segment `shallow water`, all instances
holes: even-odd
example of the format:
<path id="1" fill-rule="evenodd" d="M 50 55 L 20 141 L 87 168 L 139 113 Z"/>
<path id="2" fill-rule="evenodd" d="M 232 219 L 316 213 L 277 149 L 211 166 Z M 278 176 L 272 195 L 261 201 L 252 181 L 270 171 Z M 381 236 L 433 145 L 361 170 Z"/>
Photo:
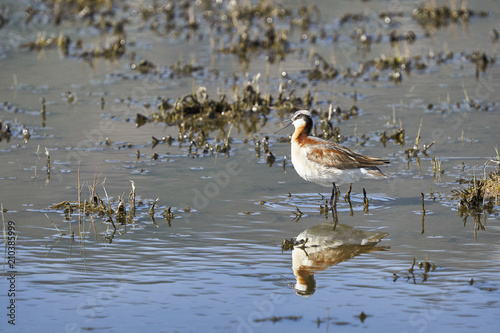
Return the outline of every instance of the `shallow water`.
<path id="1" fill-rule="evenodd" d="M 9 269 L 7 260 L 1 282 L 2 330 L 59 332 L 98 331 L 233 331 L 240 332 L 288 330 L 371 330 L 383 327 L 386 332 L 404 332 L 494 330 L 498 326 L 500 234 L 497 212 L 487 216 L 487 229 L 475 232 L 472 217 L 464 224 L 450 191 L 462 188 L 457 179 L 483 175 L 485 162 L 496 157 L 500 70 L 497 61 L 476 79 L 475 66 L 464 56 L 479 48 L 496 59 L 498 44 L 490 42 L 490 29 L 496 28 L 500 11 L 495 1 L 469 2 L 470 9 L 489 11 L 487 18 L 472 17 L 467 26 L 460 22 L 436 29 L 429 38 L 411 16 L 415 3 L 390 1 L 392 11 L 405 13 L 394 27 L 403 32 L 413 30 L 417 36 L 415 44 L 400 43 L 400 51 L 423 56 L 451 49 L 455 56 L 444 65 L 428 59 L 428 69 L 404 74 L 399 86 L 387 78 L 390 71 L 382 71 L 379 80 L 338 78 L 325 82 L 309 82 L 300 70 L 312 68 L 308 55 L 312 47 L 330 62 L 333 50 L 338 67 L 359 67 L 359 61 L 395 55 L 386 35 L 393 29 L 382 24 L 377 14 L 386 9 L 386 2 L 341 2 L 331 7 L 328 1 L 318 1 L 322 25 L 329 34 L 339 31 L 340 43 L 326 38 L 313 45 L 294 41 L 294 47 L 305 51 L 288 54 L 285 62 L 271 66 L 267 77 L 264 54 L 253 54 L 248 68 L 242 68 L 236 57 L 212 52 L 207 37 L 199 41 L 161 37 L 133 24 L 127 31 L 129 40 L 137 41 L 129 50 L 161 67 L 179 61 L 199 63 L 205 70 L 193 76 L 157 79 L 131 70 L 129 54 L 115 61 L 96 60 L 93 69 L 78 58 L 62 58 L 57 49 L 29 52 L 18 44 L 36 39 L 36 30 L 22 28 L 23 7 L 16 3 L 9 24 L 0 29 L 1 43 L 0 110 L 0 120 L 11 125 L 13 137 L 0 142 L 0 201 L 5 209 L 4 226 L 14 220 L 17 237 L 14 269 Z M 282 125 L 276 112 L 269 113 L 267 124 L 247 133 L 241 124 L 232 126 L 229 157 L 222 153 L 188 156 L 189 142 L 161 143 L 152 149 L 151 137 L 177 136 L 180 128 L 152 122 L 138 128 L 134 124 L 136 112 L 150 116 L 159 96 L 174 100 L 206 85 L 210 97 L 223 90 L 232 99 L 235 80 L 241 93 L 247 71 L 250 80 L 261 72 L 260 90 L 277 96 L 280 83 L 287 83 L 301 98 L 309 88 L 318 98 L 313 107 L 326 112 L 330 101 L 347 111 L 354 103 L 360 110 L 357 117 L 333 122 L 347 138 L 343 144 L 368 155 L 390 159 L 387 181 L 364 180 L 353 184 L 352 208 L 342 199 L 338 202 L 339 223 L 365 233 L 376 232 L 389 234 L 371 248 L 348 247 L 342 254 L 314 247 L 322 256 L 303 265 L 309 284 L 304 296 L 291 251 L 283 251 L 281 244 L 308 229 L 333 220 L 319 213 L 330 191 L 299 179 L 290 162 L 286 132 L 275 133 Z M 95 178 L 100 197 L 128 198 L 133 180 L 135 184 L 138 204 L 134 223 L 119 227 L 111 239 L 112 227 L 101 218 L 81 217 L 75 211 L 67 221 L 63 213 L 50 207 L 58 202 L 78 200 L 78 178 L 84 200 Z M 60 30 L 89 44 L 106 40 L 92 29 L 68 23 L 59 28 L 40 22 L 32 27 L 58 35 Z M 363 53 L 348 36 L 363 24 L 367 31 L 386 36 Z M 424 157 L 408 162 L 403 151 L 413 146 L 421 123 L 421 145 L 437 140 Z M 405 131 L 405 147 L 388 140 L 385 146 L 378 139 L 382 131 L 393 134 L 393 113 Z M 271 168 L 267 166 L 264 152 L 257 158 L 254 141 L 269 136 L 270 149 L 277 159 Z M 343 13 L 364 13 L 366 20 L 341 25 L 337 22 Z M 15 299 L 15 326 L 8 323 L 7 307 Z M 434 175 L 431 159 L 439 158 L 444 174 Z M 15 298 L 8 295 L 11 270 L 15 270 Z M 210 144 L 221 143 L 219 130 L 207 133 Z M 170 227 L 162 215 L 170 205 L 175 216 Z M 150 204 L 158 197 L 154 222 L 148 214 Z M 362 188 L 366 189 L 369 201 L 368 213 L 363 208 Z M 26 144 L 20 132 L 23 125 L 32 132 Z M 467 98 L 481 104 L 479 111 L 465 104 Z M 66 101 L 67 90 L 77 96 L 77 104 Z M 42 96 L 46 101 L 46 120 L 40 115 Z M 47 174 L 46 147 L 50 155 L 50 180 Z M 279 77 L 284 70 L 296 84 Z M 425 217 L 422 213 L 421 192 L 425 195 Z M 429 271 L 417 263 L 430 263 Z M 342 197 L 349 185 L 341 184 Z M 106 102 L 101 111 L 101 96 Z M 485 170 L 493 171 L 493 162 Z"/>

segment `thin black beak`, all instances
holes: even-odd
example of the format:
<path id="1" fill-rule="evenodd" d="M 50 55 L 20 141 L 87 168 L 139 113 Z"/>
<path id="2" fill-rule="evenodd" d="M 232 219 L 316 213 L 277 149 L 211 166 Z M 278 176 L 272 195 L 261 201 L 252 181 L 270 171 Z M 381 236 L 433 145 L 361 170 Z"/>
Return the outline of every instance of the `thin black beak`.
<path id="1" fill-rule="evenodd" d="M 274 134 L 276 134 L 281 131 L 285 129 L 294 123 L 292 122 L 294 121 L 290 121 L 287 125 L 276 131 Z"/>

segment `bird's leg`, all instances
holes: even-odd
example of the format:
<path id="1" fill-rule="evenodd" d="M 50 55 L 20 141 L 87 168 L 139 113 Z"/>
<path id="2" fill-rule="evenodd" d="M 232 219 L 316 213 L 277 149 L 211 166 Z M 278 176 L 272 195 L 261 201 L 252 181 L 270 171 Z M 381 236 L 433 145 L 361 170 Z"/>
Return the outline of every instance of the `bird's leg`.
<path id="1" fill-rule="evenodd" d="M 337 224 L 338 220 L 336 206 L 338 194 L 337 188 L 335 182 L 333 182 L 332 185 L 333 185 L 332 194 L 330 202 L 330 204 L 332 207 L 332 212 L 333 218 L 335 222 L 335 226 Z"/>
<path id="2" fill-rule="evenodd" d="M 363 201 L 364 205 L 364 209 L 365 213 L 369 214 L 368 213 L 369 205 L 368 199 L 367 197 L 365 188 L 363 188 L 363 194 L 364 198 Z"/>
<path id="3" fill-rule="evenodd" d="M 337 189 L 335 182 L 332 183 L 333 186 L 331 198 L 330 203 L 330 205 L 336 209 L 337 195 L 338 194 Z"/>

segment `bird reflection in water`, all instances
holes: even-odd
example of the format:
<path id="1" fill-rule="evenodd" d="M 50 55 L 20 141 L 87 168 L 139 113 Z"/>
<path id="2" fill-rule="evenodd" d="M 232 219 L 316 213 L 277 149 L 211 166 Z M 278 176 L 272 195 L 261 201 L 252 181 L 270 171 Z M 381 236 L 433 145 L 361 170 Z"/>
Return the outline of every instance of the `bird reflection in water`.
<path id="1" fill-rule="evenodd" d="M 343 224 L 325 223 L 307 229 L 297 236 L 294 248 L 292 251 L 292 266 L 296 281 L 294 288 L 297 294 L 301 296 L 308 297 L 314 293 L 316 285 L 314 273 L 318 271 L 323 271 L 329 267 L 351 259 L 361 254 L 376 251 L 386 250 L 388 247 L 375 245 L 389 234 L 381 232 L 372 232 L 360 230 L 348 225 Z"/>

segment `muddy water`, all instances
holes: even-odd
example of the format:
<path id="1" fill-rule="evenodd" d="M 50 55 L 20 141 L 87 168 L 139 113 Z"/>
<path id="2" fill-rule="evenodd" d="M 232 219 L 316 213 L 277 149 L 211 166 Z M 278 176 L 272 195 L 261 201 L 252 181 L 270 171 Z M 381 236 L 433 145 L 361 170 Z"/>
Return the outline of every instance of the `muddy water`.
<path id="1" fill-rule="evenodd" d="M 135 42 L 129 50 L 161 67 L 180 61 L 202 65 L 201 73 L 173 78 L 142 75 L 130 69 L 130 54 L 112 61 L 97 59 L 92 67 L 78 58 L 62 58 L 56 48 L 37 52 L 19 48 L 19 44 L 34 40 L 38 30 L 58 35 L 60 31 L 89 44 L 106 41 L 91 29 L 67 22 L 58 28 L 38 21 L 30 30 L 21 25 L 24 6 L 11 4 L 11 21 L 1 29 L 0 119 L 12 127 L 12 139 L 0 141 L 0 198 L 7 237 L 10 220 L 17 236 L 14 267 L 5 262 L 1 284 L 2 330 L 32 331 L 42 327 L 47 331 L 130 331 L 145 328 L 151 331 L 201 331 L 352 330 L 381 329 L 397 332 L 492 330 L 498 326 L 499 253 L 497 212 L 487 215 L 487 229 L 475 232 L 472 217 L 464 224 L 450 191 L 462 188 L 457 179 L 483 175 L 485 162 L 497 156 L 500 67 L 494 62 L 476 80 L 476 66 L 465 57 L 480 48 L 489 56 L 496 59 L 498 44 L 492 43 L 489 32 L 498 26 L 499 9 L 495 1 L 468 3 L 474 11 L 487 10 L 490 15 L 430 30 L 430 38 L 411 16 L 415 3 L 390 1 L 391 11 L 404 14 L 394 17 L 393 27 L 382 24 L 378 14 L 387 8 L 386 2 L 317 2 L 323 26 L 329 35 L 338 30 L 339 42 L 325 37 L 313 45 L 291 37 L 296 52 L 267 70 L 264 55 L 253 54 L 247 68 L 234 56 L 212 53 L 207 36 L 200 41 L 160 37 L 137 25 L 130 25 L 127 38 Z M 241 93 L 247 71 L 250 80 L 260 72 L 259 89 L 277 96 L 280 83 L 303 97 L 309 88 L 316 98 L 313 108 L 326 112 L 330 101 L 347 111 L 354 103 L 359 109 L 358 117 L 333 122 L 345 137 L 345 145 L 364 153 L 389 159 L 388 180 L 355 182 L 350 203 L 339 201 L 339 229 L 328 231 L 322 224 L 333 220 L 319 213 L 329 191 L 299 179 L 290 163 L 289 144 L 281 140 L 287 133 L 272 134 L 281 127 L 276 111 L 269 114 L 267 123 L 248 133 L 241 124 L 233 123 L 230 152 L 189 156 L 189 140 L 178 143 L 178 126 L 152 122 L 137 128 L 134 123 L 136 113 L 151 115 L 160 95 L 173 101 L 204 85 L 211 97 L 221 91 L 234 101 L 233 89 Z M 382 71 L 376 81 L 368 75 L 358 79 L 339 78 L 326 82 L 309 82 L 301 70 L 312 68 L 308 55 L 312 48 L 339 68 L 357 68 L 362 61 L 396 54 L 387 37 L 391 30 L 416 32 L 415 44 L 400 43 L 399 52 L 425 58 L 428 68 L 405 73 L 399 86 L 387 78 L 392 71 Z M 80 186 L 83 199 L 89 199 L 88 187 L 95 183 L 100 198 L 129 198 L 131 179 L 135 184 L 138 203 L 135 220 L 113 232 L 109 222 L 95 216 L 80 216 L 75 211 L 69 218 L 51 206 L 62 201 L 77 201 Z M 383 35 L 382 41 L 359 49 L 349 36 L 362 25 L 372 36 Z M 436 141 L 426 154 L 408 161 L 403 151 L 413 146 L 421 122 L 421 145 Z M 269 135 L 270 149 L 277 159 L 271 168 L 267 166 L 264 152 L 257 158 L 254 141 Z M 402 124 L 407 144 L 401 146 L 390 140 L 384 146 L 378 139 L 383 130 L 390 134 Z M 303 247 L 282 251 L 281 243 L 306 231 L 308 240 Z M 346 13 L 363 13 L 366 19 L 339 25 L 339 18 Z M 454 54 L 444 65 L 427 56 L 449 50 Z M 207 132 L 209 144 L 221 143 L 222 131 Z M 175 139 L 171 145 L 161 143 L 153 148 L 151 140 L 170 135 Z M 431 159 L 438 159 L 445 173 L 435 175 Z M 10 304 L 15 299 L 15 326 L 9 323 Z M 175 216 L 169 225 L 162 215 L 169 206 Z M 363 208 L 362 188 L 368 190 L 369 210 Z M 157 198 L 154 222 L 148 214 L 150 204 Z M 24 125 L 32 135 L 26 144 L 20 132 Z M 47 170 L 46 148 L 50 156 L 50 179 Z M 424 196 L 426 214 L 422 215 L 421 192 Z M 45 97 L 46 117 L 39 114 Z M 285 70 L 293 83 L 279 76 Z M 69 104 L 66 91 L 77 98 Z M 479 111 L 465 100 L 478 102 Z M 340 190 L 345 194 L 349 184 L 342 184 Z"/>

